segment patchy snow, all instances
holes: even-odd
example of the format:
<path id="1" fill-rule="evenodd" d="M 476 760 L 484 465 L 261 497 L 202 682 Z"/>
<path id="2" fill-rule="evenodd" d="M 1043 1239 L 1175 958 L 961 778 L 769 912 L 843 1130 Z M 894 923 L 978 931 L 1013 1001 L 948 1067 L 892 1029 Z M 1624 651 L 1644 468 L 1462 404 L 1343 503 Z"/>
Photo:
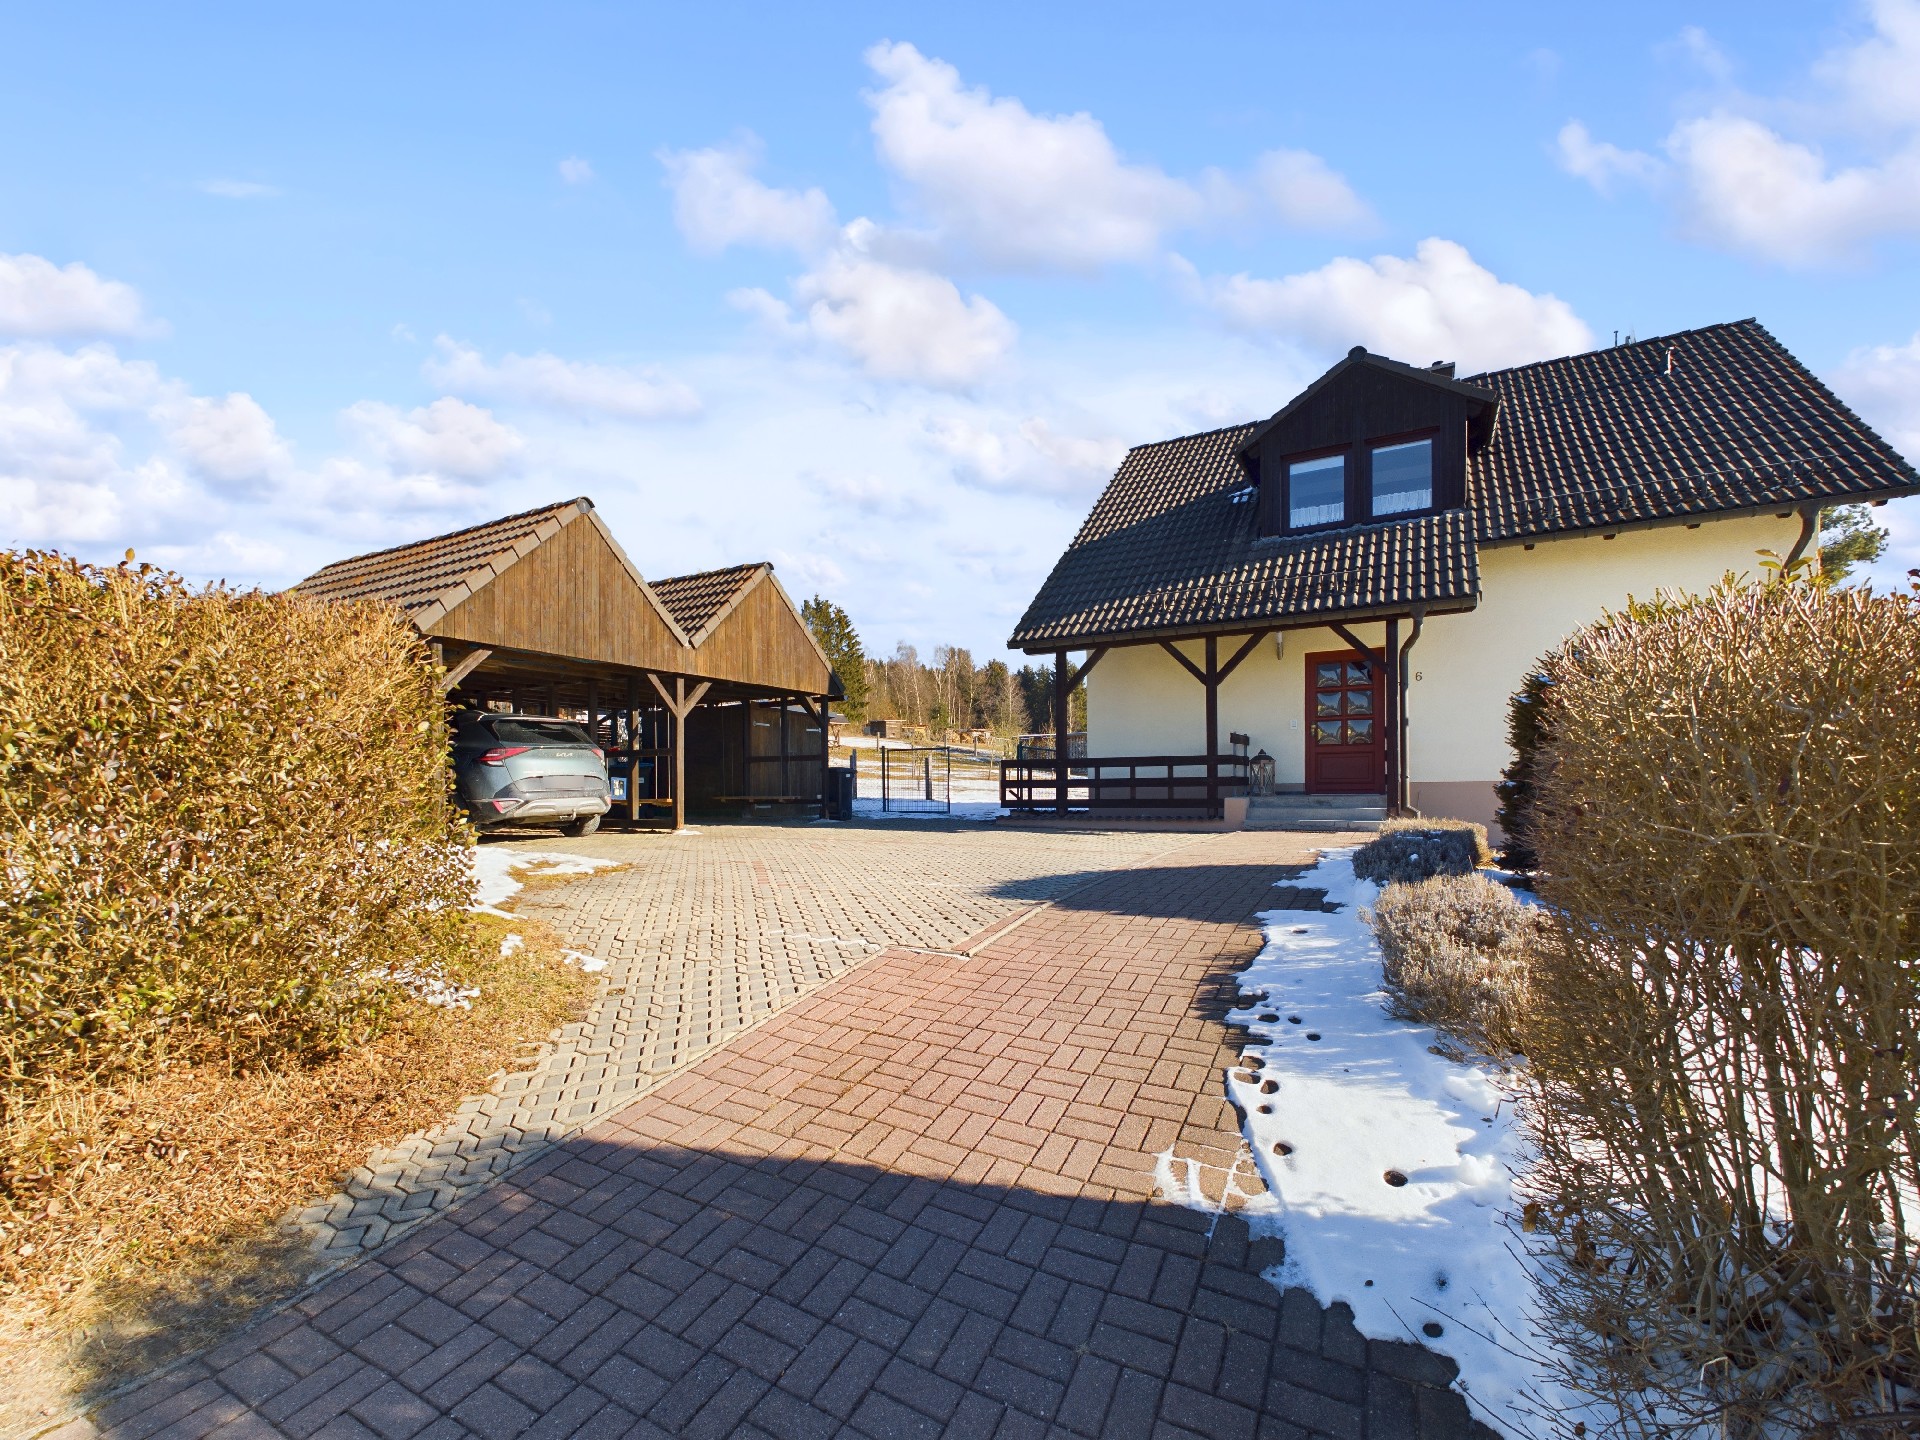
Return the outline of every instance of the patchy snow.
<path id="1" fill-rule="evenodd" d="M 451 983 L 437 966 L 420 968 L 402 966 L 398 967 L 383 967 L 373 972 L 377 977 L 389 980 L 408 993 L 429 1005 L 442 1008 L 470 1010 L 474 999 L 482 993 L 478 987 L 459 986 Z"/>
<path id="2" fill-rule="evenodd" d="M 575 949 L 562 949 L 561 955 L 564 962 L 569 965 L 576 966 L 584 972 L 591 973 L 605 970 L 608 964 L 605 960 Z"/>
<path id="3" fill-rule="evenodd" d="M 476 846 L 470 853 L 476 884 L 474 911 L 516 918 L 499 907 L 522 887 L 523 878 L 542 875 L 585 874 L 614 865 L 615 861 L 566 853 L 521 850 L 499 845 Z M 525 871 L 525 877 L 516 879 L 514 871 Z"/>
<path id="4" fill-rule="evenodd" d="M 524 946 L 524 940 L 522 936 L 516 933 L 511 933 L 502 938 L 500 949 L 500 958 L 508 958 L 522 950 Z"/>
<path id="5" fill-rule="evenodd" d="M 1436 1031 L 1389 1015 L 1378 946 L 1358 910 L 1373 903 L 1380 888 L 1353 875 L 1350 850 L 1333 851 L 1291 885 L 1323 889 L 1338 912 L 1269 911 L 1261 914 L 1267 945 L 1238 981 L 1241 991 L 1265 999 L 1230 1016 L 1258 1038 L 1228 1077 L 1229 1092 L 1243 1114 L 1246 1138 L 1275 1201 L 1270 1223 L 1284 1237 L 1287 1260 L 1269 1279 L 1310 1289 L 1323 1303 L 1348 1302 L 1361 1332 L 1376 1338 L 1413 1340 L 1453 1358 L 1460 1366 L 1459 1386 L 1482 1417 L 1512 1437 L 1540 1432 L 1542 1415 L 1579 1419 L 1587 1401 L 1547 1379 L 1529 1352 L 1540 1353 L 1533 1259 L 1510 1220 L 1513 1178 L 1531 1163 L 1528 1141 L 1516 1118 L 1513 1080 L 1491 1062 L 1457 1063 L 1435 1052 Z"/>

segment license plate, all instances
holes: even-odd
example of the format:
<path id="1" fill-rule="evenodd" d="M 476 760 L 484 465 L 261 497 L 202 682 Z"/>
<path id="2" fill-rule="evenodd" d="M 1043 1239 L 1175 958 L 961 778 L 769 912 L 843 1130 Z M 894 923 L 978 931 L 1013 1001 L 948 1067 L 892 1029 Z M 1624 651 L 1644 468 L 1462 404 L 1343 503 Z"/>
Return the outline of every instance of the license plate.
<path id="1" fill-rule="evenodd" d="M 615 801 L 628 799 L 628 780 L 624 777 L 611 777 L 610 782 L 610 798 Z"/>

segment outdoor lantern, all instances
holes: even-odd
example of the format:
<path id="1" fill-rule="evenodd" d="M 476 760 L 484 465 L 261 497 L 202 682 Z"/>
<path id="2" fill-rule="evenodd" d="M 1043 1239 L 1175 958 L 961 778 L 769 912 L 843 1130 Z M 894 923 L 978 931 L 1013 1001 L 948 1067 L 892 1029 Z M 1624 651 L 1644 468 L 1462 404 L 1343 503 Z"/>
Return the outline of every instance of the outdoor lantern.
<path id="1" fill-rule="evenodd" d="M 1273 794 L 1275 781 L 1275 760 L 1263 749 L 1249 761 L 1249 790 L 1254 795 L 1261 796 Z"/>

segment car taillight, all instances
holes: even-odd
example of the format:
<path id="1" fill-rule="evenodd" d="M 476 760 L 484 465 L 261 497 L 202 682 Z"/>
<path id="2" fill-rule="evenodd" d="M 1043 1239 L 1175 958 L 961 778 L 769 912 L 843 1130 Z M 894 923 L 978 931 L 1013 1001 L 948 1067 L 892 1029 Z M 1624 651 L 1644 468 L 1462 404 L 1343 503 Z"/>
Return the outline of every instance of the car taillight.
<path id="1" fill-rule="evenodd" d="M 604 750 L 600 747 L 594 746 L 591 751 L 595 755 L 596 759 L 604 762 L 605 756 Z"/>
<path id="2" fill-rule="evenodd" d="M 509 747 L 498 747 L 490 750 L 482 755 L 481 762 L 488 765 L 502 765 L 507 758 L 526 752 L 530 747 L 524 746 L 511 746 Z"/>

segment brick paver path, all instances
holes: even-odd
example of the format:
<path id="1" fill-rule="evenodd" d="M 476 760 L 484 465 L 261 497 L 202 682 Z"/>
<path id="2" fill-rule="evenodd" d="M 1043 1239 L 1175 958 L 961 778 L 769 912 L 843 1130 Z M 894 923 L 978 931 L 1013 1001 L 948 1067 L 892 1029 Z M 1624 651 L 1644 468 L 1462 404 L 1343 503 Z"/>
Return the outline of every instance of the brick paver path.
<path id="1" fill-rule="evenodd" d="M 1346 1311 L 1262 1280 L 1278 1242 L 1253 1242 L 1239 1218 L 1166 1203 L 1155 1182 L 1162 1155 L 1200 1163 L 1208 1195 L 1255 1189 L 1220 1078 L 1236 1052 L 1218 1019 L 1259 936 L 1248 917 L 1290 898 L 1271 888 L 1283 862 L 1307 858 L 1299 836 L 1232 835 L 1207 838 L 1067 892 L 962 956 L 891 950 L 854 969 L 345 1274 L 298 1305 L 104 1410 L 98 1424 L 114 1440 L 287 1435 L 300 1440 L 510 1440 L 570 1436 L 869 1436 L 1442 1437 L 1473 1433 L 1449 1363 L 1413 1345 L 1363 1340 Z"/>
<path id="2" fill-rule="evenodd" d="M 509 843 L 516 850 L 578 852 L 631 866 L 516 899 L 512 908 L 549 921 L 578 948 L 608 962 L 606 990 L 584 1022 L 569 1026 L 533 1070 L 506 1076 L 494 1093 L 471 1097 L 443 1124 L 370 1157 L 339 1191 L 300 1213 L 323 1263 L 356 1259 L 421 1221 L 483 1190 L 505 1173 L 800 997 L 892 945 L 948 948 L 996 921 L 1084 884 L 1094 876 L 1189 842 L 1181 835 L 887 824 L 876 826 L 716 826 L 682 836 L 607 834 L 576 842 L 549 836 Z"/>

